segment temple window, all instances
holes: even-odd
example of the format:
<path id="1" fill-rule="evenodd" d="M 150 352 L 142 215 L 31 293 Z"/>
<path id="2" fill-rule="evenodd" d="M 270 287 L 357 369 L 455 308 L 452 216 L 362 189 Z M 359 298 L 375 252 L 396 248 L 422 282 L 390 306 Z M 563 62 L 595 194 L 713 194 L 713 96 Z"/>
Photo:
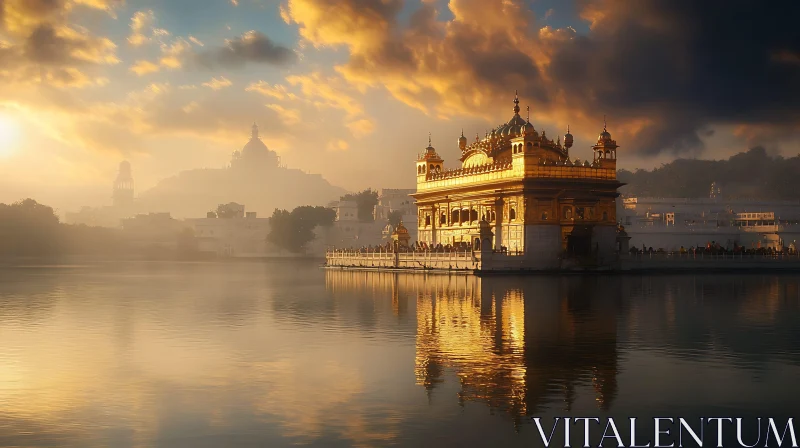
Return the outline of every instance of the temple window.
<path id="1" fill-rule="evenodd" d="M 457 210 L 452 210 L 451 215 L 451 223 L 453 223 L 454 224 L 459 222 L 459 210 L 455 209 Z"/>
<path id="2" fill-rule="evenodd" d="M 431 224 L 431 219 L 430 215 L 426 215 L 425 218 L 425 226 L 430 226 Z"/>
<path id="3" fill-rule="evenodd" d="M 547 211 L 543 211 L 541 215 L 541 219 L 543 220 L 547 220 L 548 218 L 548 213 Z"/>
<path id="4" fill-rule="evenodd" d="M 572 219 L 572 208 L 569 206 L 564 206 L 562 209 L 562 219 Z"/>
<path id="5" fill-rule="evenodd" d="M 491 212 L 491 221 L 494 222 L 496 221 L 496 213 L 493 209 Z"/>
<path id="6" fill-rule="evenodd" d="M 509 219 L 513 221 L 514 220 L 516 219 L 516 212 L 514 207 L 510 207 L 509 214 Z"/>
<path id="7" fill-rule="evenodd" d="M 440 225 L 445 225 L 446 223 L 447 217 L 446 213 L 441 213 L 440 218 Z"/>
<path id="8" fill-rule="evenodd" d="M 576 217 L 576 218 L 581 220 L 585 219 L 585 211 L 584 207 L 576 207 L 575 211 Z"/>
<path id="9" fill-rule="evenodd" d="M 472 208 L 469 212 L 470 214 L 470 222 L 473 222 L 478 220 L 478 214 L 477 210 L 473 209 Z"/>
<path id="10" fill-rule="evenodd" d="M 464 222 L 468 222 L 469 220 L 469 210 L 465 209 L 462 209 L 461 212 L 461 217 L 460 221 L 463 223 Z"/>

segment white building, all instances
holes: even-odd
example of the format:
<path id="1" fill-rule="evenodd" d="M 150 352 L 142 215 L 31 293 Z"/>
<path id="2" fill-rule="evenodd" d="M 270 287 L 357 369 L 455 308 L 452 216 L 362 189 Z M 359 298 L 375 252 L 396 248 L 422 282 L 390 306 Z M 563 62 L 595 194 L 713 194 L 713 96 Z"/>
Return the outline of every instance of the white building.
<path id="1" fill-rule="evenodd" d="M 223 213 L 224 217 L 220 217 L 216 212 L 209 212 L 206 218 L 189 219 L 185 221 L 191 224 L 200 252 L 209 253 L 224 257 L 256 258 L 276 254 L 280 251 L 266 240 L 270 230 L 269 218 L 258 218 L 255 212 L 244 212 L 244 206 L 232 203 L 223 206 L 232 213 Z"/>

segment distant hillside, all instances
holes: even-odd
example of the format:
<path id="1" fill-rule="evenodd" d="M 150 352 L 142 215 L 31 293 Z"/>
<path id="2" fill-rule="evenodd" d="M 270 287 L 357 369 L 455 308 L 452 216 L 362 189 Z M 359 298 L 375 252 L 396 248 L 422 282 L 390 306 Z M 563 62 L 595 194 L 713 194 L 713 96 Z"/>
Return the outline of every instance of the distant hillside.
<path id="1" fill-rule="evenodd" d="M 715 161 L 688 159 L 679 159 L 654 170 L 618 171 L 618 179 L 628 184 L 620 190 L 624 195 L 655 197 L 709 197 L 712 181 L 720 187 L 722 197 L 732 199 L 798 199 L 800 195 L 800 155 L 790 158 L 770 157 L 762 147 L 755 147 L 746 152 L 737 154 L 726 160 Z"/>
<path id="2" fill-rule="evenodd" d="M 243 166 L 238 169 L 233 168 L 188 170 L 162 181 L 152 188 L 140 194 L 138 201 L 137 208 L 143 211 L 156 212 L 171 212 L 172 216 L 178 218 L 188 218 L 205 217 L 207 212 L 216 209 L 218 204 L 235 202 L 245 205 L 247 211 L 258 212 L 258 216 L 269 217 L 276 207 L 289 210 L 302 205 L 326 205 L 347 192 L 343 189 L 332 185 L 319 175 L 305 174 L 301 170 L 273 167 L 264 168 Z"/>

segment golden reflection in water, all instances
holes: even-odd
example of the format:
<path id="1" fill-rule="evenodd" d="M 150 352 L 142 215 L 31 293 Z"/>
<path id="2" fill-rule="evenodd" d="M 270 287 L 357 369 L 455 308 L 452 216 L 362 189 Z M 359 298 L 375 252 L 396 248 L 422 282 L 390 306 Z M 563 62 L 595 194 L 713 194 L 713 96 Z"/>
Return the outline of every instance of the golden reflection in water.
<path id="1" fill-rule="evenodd" d="M 524 326 L 525 307 L 521 291 L 507 291 L 499 297 L 482 297 L 480 287 L 481 279 L 476 277 L 432 277 L 433 287 L 419 292 L 417 298 L 417 352 L 415 370 L 418 384 L 424 386 L 430 392 L 441 379 L 444 368 L 454 369 L 460 381 L 461 388 L 459 399 L 463 401 L 481 401 L 493 408 L 506 408 L 514 414 L 524 415 L 526 411 L 525 397 Z"/>
<path id="2" fill-rule="evenodd" d="M 520 278 L 482 277 L 459 275 L 435 275 L 377 272 L 330 271 L 325 275 L 330 291 L 375 293 L 377 297 L 391 298 L 395 314 L 401 314 L 406 297 L 416 300 L 416 353 L 414 370 L 417 384 L 426 389 L 430 401 L 438 388 L 452 373 L 459 381 L 459 403 L 479 402 L 512 415 L 517 422 L 548 404 L 561 402 L 568 411 L 576 397 L 575 387 L 586 385 L 594 389 L 596 404 L 601 409 L 609 409 L 617 391 L 617 325 L 619 281 L 614 279 L 539 277 Z"/>

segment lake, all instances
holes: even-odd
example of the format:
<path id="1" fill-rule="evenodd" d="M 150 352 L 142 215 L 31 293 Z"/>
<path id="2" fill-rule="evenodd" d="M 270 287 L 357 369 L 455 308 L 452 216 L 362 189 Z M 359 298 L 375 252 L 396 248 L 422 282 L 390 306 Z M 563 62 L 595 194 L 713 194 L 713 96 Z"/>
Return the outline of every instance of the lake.
<path id="1" fill-rule="evenodd" d="M 554 417 L 785 417 L 797 416 L 800 366 L 800 277 L 793 275 L 621 275 L 494 277 L 322 270 L 315 261 L 200 263 L 120 263 L 62 266 L 6 266 L 0 269 L 0 446 L 39 447 L 268 447 L 289 446 L 543 446 L 532 416 L 552 424 Z"/>

